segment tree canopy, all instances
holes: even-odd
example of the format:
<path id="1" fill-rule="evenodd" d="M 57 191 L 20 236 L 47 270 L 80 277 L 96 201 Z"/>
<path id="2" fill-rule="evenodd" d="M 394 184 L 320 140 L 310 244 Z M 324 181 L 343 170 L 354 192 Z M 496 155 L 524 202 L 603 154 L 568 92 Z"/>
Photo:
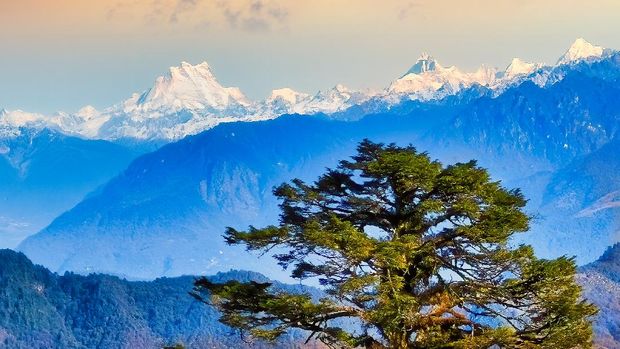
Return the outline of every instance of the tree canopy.
<path id="1" fill-rule="evenodd" d="M 222 311 L 222 322 L 262 339 L 273 340 L 293 328 L 307 330 L 310 337 L 337 348 L 489 348 L 495 345 L 502 348 L 590 348 L 592 338 L 590 317 L 596 313 L 595 307 L 581 298 L 581 289 L 574 281 L 575 265 L 573 259 L 565 257 L 551 260 L 537 259 L 531 246 L 511 244 L 511 236 L 528 230 L 529 218 L 523 211 L 526 201 L 520 190 L 507 190 L 474 161 L 445 166 L 412 147 L 378 144 L 366 140 L 359 144 L 357 154 L 350 160 L 341 161 L 335 169 L 329 169 L 312 184 L 296 179 L 275 189 L 274 193 L 281 201 L 280 225 L 261 228 L 250 227 L 246 232 L 228 228 L 224 235 L 228 244 L 244 244 L 249 251 L 271 252 L 282 267 L 290 269 L 292 277 L 297 279 L 316 278 L 324 288 L 325 297 L 317 301 L 309 295 L 274 291 L 268 283 L 242 282 L 213 283 L 204 278 L 196 281 L 193 296 L 215 305 Z"/>

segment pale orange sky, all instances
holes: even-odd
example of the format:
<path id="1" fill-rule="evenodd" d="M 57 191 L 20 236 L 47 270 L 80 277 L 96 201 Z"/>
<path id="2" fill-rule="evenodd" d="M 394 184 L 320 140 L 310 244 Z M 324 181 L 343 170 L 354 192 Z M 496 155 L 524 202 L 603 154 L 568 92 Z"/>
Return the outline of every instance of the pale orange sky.
<path id="1" fill-rule="evenodd" d="M 224 85 L 238 86 L 252 98 L 263 98 L 272 89 L 286 86 L 309 92 L 341 83 L 358 88 L 381 88 L 408 69 L 422 51 L 428 51 L 445 65 L 455 64 L 468 71 L 483 63 L 503 68 L 515 56 L 534 61 L 554 62 L 575 38 L 580 37 L 607 47 L 620 48 L 620 0 L 522 0 L 420 0 L 414 1 L 380 0 L 318 0 L 312 1 L 280 0 L 0 0 L 0 107 L 46 112 L 63 109 L 71 111 L 89 103 L 101 108 L 123 100 L 131 94 L 148 88 L 156 76 L 164 74 L 167 68 L 183 60 L 195 63 L 207 60 Z"/>

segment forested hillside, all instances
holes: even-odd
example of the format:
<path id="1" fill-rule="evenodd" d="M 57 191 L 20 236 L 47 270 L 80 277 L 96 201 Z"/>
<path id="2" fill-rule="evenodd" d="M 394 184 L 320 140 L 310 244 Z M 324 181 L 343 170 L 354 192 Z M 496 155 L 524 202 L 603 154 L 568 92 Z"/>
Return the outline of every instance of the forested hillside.
<path id="1" fill-rule="evenodd" d="M 217 321 L 219 316 L 216 310 L 195 300 L 188 293 L 192 288 L 194 277 L 164 278 L 149 282 L 129 282 L 113 276 L 97 274 L 82 276 L 68 273 L 62 276 L 55 274 L 40 266 L 34 265 L 23 254 L 8 250 L 0 250 L 0 349 L 52 349 L 91 348 L 104 349 L 123 348 L 132 349 L 161 348 L 165 345 L 182 344 L 187 348 L 263 348 L 271 345 L 260 342 L 244 342 L 238 333 Z M 211 279 L 222 281 L 230 279 L 267 281 L 259 274 L 248 272 L 229 272 L 216 275 Z M 281 348 L 297 347 L 305 338 L 300 332 L 289 336 L 276 345 Z M 300 286 L 286 286 L 277 283 L 277 287 L 300 290 Z"/>

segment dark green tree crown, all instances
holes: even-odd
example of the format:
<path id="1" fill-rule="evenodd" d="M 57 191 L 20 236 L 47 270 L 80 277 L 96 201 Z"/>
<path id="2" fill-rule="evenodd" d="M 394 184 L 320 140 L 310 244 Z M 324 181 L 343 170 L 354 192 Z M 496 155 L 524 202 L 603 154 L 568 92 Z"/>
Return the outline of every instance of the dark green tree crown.
<path id="1" fill-rule="evenodd" d="M 314 303 L 309 295 L 283 293 L 271 290 L 268 284 L 230 282 L 225 284 L 214 284 L 205 279 L 197 281 L 194 295 L 201 299 L 210 292 L 212 302 L 223 311 L 222 321 L 262 338 L 275 339 L 291 328 L 305 329 L 324 342 L 336 347 L 443 348 L 488 348 L 495 344 L 505 348 L 558 348 L 589 347 L 591 340 L 590 316 L 595 313 L 594 307 L 580 299 L 580 289 L 574 281 L 575 265 L 572 259 L 541 260 L 536 258 L 530 246 L 510 246 L 510 238 L 516 233 L 527 231 L 529 218 L 523 211 L 526 201 L 519 190 L 508 190 L 490 179 L 488 172 L 473 161 L 445 166 L 413 148 L 379 144 L 365 140 L 358 147 L 358 153 L 349 161 L 341 161 L 337 169 L 329 169 L 312 185 L 296 179 L 275 189 L 274 194 L 282 200 L 280 225 L 242 231 L 228 228 L 224 237 L 229 244 L 244 244 L 248 249 L 262 252 L 283 251 L 274 255 L 282 267 L 291 269 L 293 278 L 318 278 L 328 296 Z M 355 318 L 363 324 L 364 331 L 359 333 L 334 325 L 339 318 Z"/>

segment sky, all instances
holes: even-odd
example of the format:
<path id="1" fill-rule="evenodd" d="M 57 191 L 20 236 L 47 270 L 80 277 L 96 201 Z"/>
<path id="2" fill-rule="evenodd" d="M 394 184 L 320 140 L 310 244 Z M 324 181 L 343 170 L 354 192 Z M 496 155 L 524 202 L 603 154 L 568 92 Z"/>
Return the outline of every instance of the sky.
<path id="1" fill-rule="evenodd" d="M 353 88 L 383 88 L 406 71 L 422 52 L 429 52 L 444 66 L 455 65 L 467 71 L 474 70 L 481 64 L 504 68 L 514 56 L 531 61 L 554 63 L 578 36 L 605 47 L 620 49 L 620 0 L 608 0 L 290 0 L 0 0 L 0 108 L 45 113 L 60 111 L 72 112 L 88 104 L 101 109 L 117 103 L 152 86 L 155 79 L 183 61 L 196 64 L 205 61 L 209 63 L 218 79 L 224 86 L 237 86 L 252 99 L 266 98 L 272 89 L 286 87 L 311 93 L 342 83 Z"/>

